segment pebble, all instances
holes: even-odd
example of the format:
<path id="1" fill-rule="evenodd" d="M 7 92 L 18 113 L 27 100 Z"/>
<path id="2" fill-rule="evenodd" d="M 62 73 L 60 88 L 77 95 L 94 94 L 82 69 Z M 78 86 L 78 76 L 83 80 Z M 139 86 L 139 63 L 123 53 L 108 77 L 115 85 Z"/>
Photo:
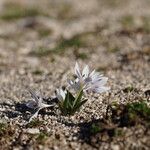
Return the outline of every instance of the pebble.
<path id="1" fill-rule="evenodd" d="M 112 144 L 111 147 L 112 150 L 120 150 L 120 149 L 119 145 Z"/>
<path id="2" fill-rule="evenodd" d="M 40 133 L 39 129 L 35 128 L 30 128 L 26 130 L 27 133 L 34 134 L 39 134 Z"/>

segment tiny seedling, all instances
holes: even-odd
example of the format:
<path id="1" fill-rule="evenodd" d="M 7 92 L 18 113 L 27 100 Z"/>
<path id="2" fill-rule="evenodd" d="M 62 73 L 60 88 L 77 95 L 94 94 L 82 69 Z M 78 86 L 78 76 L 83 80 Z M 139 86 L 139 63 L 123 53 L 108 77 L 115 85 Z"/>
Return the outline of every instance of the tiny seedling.
<path id="1" fill-rule="evenodd" d="M 90 133 L 91 132 L 93 134 L 95 134 L 101 131 L 101 130 L 100 126 L 94 123 L 91 125 Z"/>

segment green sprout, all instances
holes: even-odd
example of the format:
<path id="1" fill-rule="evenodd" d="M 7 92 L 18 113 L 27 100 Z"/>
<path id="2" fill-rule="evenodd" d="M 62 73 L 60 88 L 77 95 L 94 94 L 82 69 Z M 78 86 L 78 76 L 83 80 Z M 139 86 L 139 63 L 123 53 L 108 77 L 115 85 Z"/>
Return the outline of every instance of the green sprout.
<path id="1" fill-rule="evenodd" d="M 57 97 L 59 101 L 58 104 L 59 108 L 63 115 L 71 115 L 75 114 L 76 111 L 80 111 L 79 110 L 83 104 L 88 100 L 86 99 L 81 98 L 83 97 L 83 90 L 80 90 L 75 98 L 72 94 L 73 93 L 71 93 L 68 91 L 64 91 L 61 89 L 60 89 L 56 91 L 57 93 Z"/>
<path id="2" fill-rule="evenodd" d="M 91 125 L 90 131 L 93 135 L 94 134 L 98 133 L 102 130 L 99 125 L 98 125 L 94 123 Z"/>
<path id="3" fill-rule="evenodd" d="M 134 116 L 137 115 L 147 120 L 150 120 L 150 109 L 146 103 L 145 101 L 140 101 L 142 102 L 135 102 L 131 104 L 128 104 L 127 107 L 130 114 L 134 114 Z"/>

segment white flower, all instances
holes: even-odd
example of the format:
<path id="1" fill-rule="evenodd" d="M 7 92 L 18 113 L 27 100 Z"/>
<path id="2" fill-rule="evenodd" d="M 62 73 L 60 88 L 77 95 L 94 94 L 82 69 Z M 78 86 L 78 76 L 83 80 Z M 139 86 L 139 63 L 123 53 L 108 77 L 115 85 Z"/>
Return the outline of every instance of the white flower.
<path id="1" fill-rule="evenodd" d="M 76 91 L 78 91 L 82 89 L 85 91 L 83 92 L 92 92 L 101 93 L 106 91 L 110 89 L 109 87 L 105 87 L 105 83 L 106 85 L 108 78 L 106 77 L 102 77 L 104 76 L 100 74 L 94 70 L 90 73 L 89 67 L 87 64 L 83 69 L 81 73 L 78 63 L 76 63 L 75 68 L 75 74 L 77 77 L 74 81 L 70 80 L 68 82 L 70 86 L 71 87 Z"/>
<path id="2" fill-rule="evenodd" d="M 65 100 L 67 92 L 66 90 L 60 89 L 56 89 L 56 97 L 57 97 L 59 101 Z"/>
<path id="3" fill-rule="evenodd" d="M 49 107 L 52 107 L 54 105 L 50 105 L 43 103 L 43 99 L 42 96 L 38 96 L 33 90 L 29 89 L 30 95 L 31 93 L 32 100 L 28 101 L 26 104 L 27 107 L 35 110 L 36 111 L 34 115 L 30 118 L 29 123 L 33 118 L 37 117 L 38 114 L 41 109 Z"/>

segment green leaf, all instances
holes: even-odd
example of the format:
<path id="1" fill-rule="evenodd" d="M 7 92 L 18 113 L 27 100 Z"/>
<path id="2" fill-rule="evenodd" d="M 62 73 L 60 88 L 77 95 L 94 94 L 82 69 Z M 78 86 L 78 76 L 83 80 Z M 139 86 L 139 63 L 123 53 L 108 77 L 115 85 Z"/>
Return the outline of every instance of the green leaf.
<path id="1" fill-rule="evenodd" d="M 70 114 L 72 114 L 73 106 L 74 100 L 75 102 L 75 97 L 68 91 L 67 90 L 67 94 L 64 101 L 59 102 L 59 105 L 58 103 L 61 112 L 65 115 Z"/>
<path id="2" fill-rule="evenodd" d="M 76 104 L 73 109 L 74 112 L 80 109 L 80 108 L 83 104 L 87 102 L 88 99 L 84 99 L 84 100 Z"/>
<path id="3" fill-rule="evenodd" d="M 69 94 L 68 98 L 69 96 L 68 103 L 68 109 L 67 107 L 68 114 L 72 114 L 73 106 L 73 104 L 75 100 L 74 96 L 68 91 L 68 96 Z"/>
<path id="4" fill-rule="evenodd" d="M 83 95 L 83 89 L 81 89 L 78 94 L 73 104 L 73 107 L 78 104 L 81 100 Z"/>
<path id="5" fill-rule="evenodd" d="M 69 94 L 67 90 L 67 94 L 63 103 L 63 107 L 64 109 L 68 108 L 68 106 Z"/>
<path id="6" fill-rule="evenodd" d="M 60 101 L 58 105 L 60 109 L 61 112 L 65 115 L 73 115 L 78 109 L 79 111 L 79 108 L 88 100 L 86 99 L 82 100 L 83 92 L 82 88 L 78 93 L 76 98 L 68 91 L 67 90 L 67 94 L 64 101 Z"/>
<path id="7" fill-rule="evenodd" d="M 74 96 L 68 91 L 67 92 L 69 96 L 69 104 L 72 105 L 73 105 L 73 104 L 75 100 Z"/>

